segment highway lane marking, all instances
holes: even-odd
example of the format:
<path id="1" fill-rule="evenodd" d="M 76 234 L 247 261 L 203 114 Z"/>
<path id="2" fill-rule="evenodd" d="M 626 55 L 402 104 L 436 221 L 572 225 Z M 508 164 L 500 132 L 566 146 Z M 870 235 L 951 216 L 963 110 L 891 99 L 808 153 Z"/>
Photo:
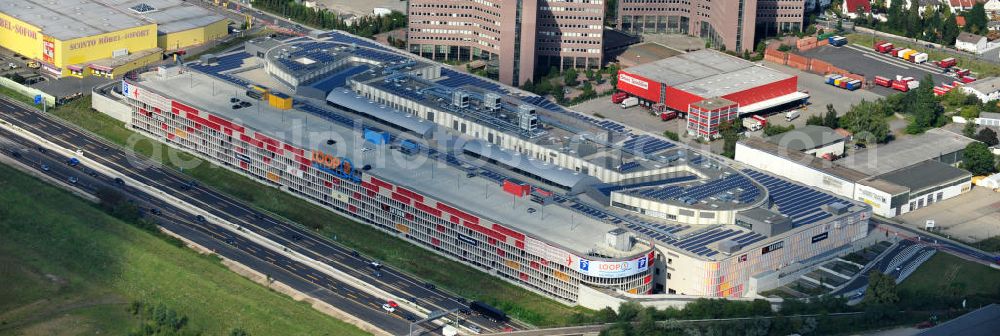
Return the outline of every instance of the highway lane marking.
<path id="1" fill-rule="evenodd" d="M 161 190 L 172 190 L 177 192 L 177 190 L 157 181 L 154 181 L 132 168 L 123 166 L 117 162 L 98 157 L 99 161 L 108 166 L 114 167 L 116 166 L 125 171 L 132 173 L 145 183 L 152 185 L 159 186 Z M 256 212 L 256 211 L 226 198 L 218 196 L 214 190 L 206 189 L 206 192 L 200 193 L 211 198 L 221 202 L 230 204 L 239 209 L 250 212 Z M 80 138 L 87 139 L 92 135 L 88 134 L 82 134 L 70 127 L 65 127 L 61 125 L 51 125 L 58 131 L 70 131 L 61 133 L 70 139 L 69 134 L 74 134 Z M 177 194 L 184 195 L 185 201 L 200 203 L 206 208 L 214 209 L 230 217 L 229 213 L 206 203 L 200 199 L 187 197 L 183 192 Z M 312 241 L 324 243 L 322 245 L 330 248 L 336 251 L 347 252 L 342 248 L 317 239 L 305 231 L 296 231 L 307 233 L 303 235 Z M 182 180 L 171 172 L 164 169 L 158 171 L 162 176 L 167 178 L 186 182 L 186 179 Z M 32 124 L 19 120 L 22 123 L 29 128 L 35 129 L 51 136 L 53 132 L 48 132 L 40 129 Z M 350 266 L 326 257 L 326 260 L 345 267 L 348 270 L 354 270 Z M 278 221 L 273 221 L 279 224 L 275 226 L 278 230 L 285 231 L 284 225 L 291 225 Z M 352 272 L 360 274 L 365 278 L 379 282 L 383 282 L 364 273 Z M 68 147 L 76 147 L 76 145 L 65 140 L 59 139 Z M 322 256 L 314 251 L 303 247 L 303 249 L 315 255 Z M 42 117 L 37 117 L 38 122 L 46 123 Z M 437 293 L 432 293 L 433 297 L 439 297 Z M 154 163 L 151 167 L 161 168 Z M 288 265 L 293 269 L 298 269 L 293 265 Z M 400 290 L 405 296 L 410 294 Z M 443 297 L 448 300 L 454 300 L 450 297 Z M 409 279 L 405 280 L 415 284 Z M 196 189 L 198 192 L 202 189 Z M 290 242 L 294 245 L 300 245 Z M 123 153 L 119 151 L 115 153 Z M 256 226 L 251 223 L 251 226 Z"/>
<path id="2" fill-rule="evenodd" d="M 176 220 L 176 223 L 188 226 L 195 230 L 193 232 L 200 232 L 203 234 L 207 231 L 213 235 L 218 235 L 211 229 L 205 226 L 198 223 L 192 222 L 185 220 Z M 260 260 L 260 256 L 252 253 L 247 254 Z M 307 280 L 293 272 L 289 274 Z M 50 174 L 57 176 L 62 176 L 58 173 L 54 172 Z M 351 300 L 353 302 L 357 304 L 362 305 L 360 302 Z M 236 249 L 231 249 L 234 251 L 240 252 L 240 250 Z M 376 303 L 375 307 L 380 308 Z M 178 209 L 174 209 L 172 210 L 182 211 Z M 352 294 L 351 294 L 354 298 L 358 298 Z M 140 194 L 145 194 L 144 192 L 140 192 Z M 312 275 L 309 276 L 315 279 Z M 315 280 L 319 281 L 318 279 Z"/>

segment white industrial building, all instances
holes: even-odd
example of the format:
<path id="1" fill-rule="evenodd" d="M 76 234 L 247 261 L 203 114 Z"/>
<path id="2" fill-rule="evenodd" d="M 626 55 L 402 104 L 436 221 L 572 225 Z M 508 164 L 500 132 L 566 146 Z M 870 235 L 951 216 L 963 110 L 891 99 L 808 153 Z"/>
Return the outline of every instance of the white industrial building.
<path id="1" fill-rule="evenodd" d="M 981 54 L 988 49 L 988 39 L 984 36 L 963 32 L 956 38 L 955 47 L 956 49 L 970 52 L 977 54 Z"/>
<path id="2" fill-rule="evenodd" d="M 776 135 L 767 138 L 768 141 L 778 145 L 780 147 L 793 151 L 798 151 L 813 155 L 820 158 L 831 159 L 840 157 L 844 154 L 847 137 L 836 132 L 829 127 L 812 125 L 807 126 Z"/>
<path id="3" fill-rule="evenodd" d="M 967 85 L 959 86 L 965 94 L 973 94 L 981 101 L 985 103 L 994 100 L 1000 99 L 1000 77 L 991 77 L 986 79 L 976 81 Z"/>
<path id="4" fill-rule="evenodd" d="M 891 218 L 924 207 L 961 194 L 971 189 L 971 174 L 944 162 L 937 160 L 948 156 L 926 156 L 923 160 L 884 172 L 868 173 L 846 167 L 836 162 L 826 161 L 801 151 L 793 150 L 759 138 L 748 138 L 737 143 L 735 159 L 747 165 L 773 173 L 801 183 L 869 204 L 873 209 L 873 213 L 884 217 Z"/>
<path id="5" fill-rule="evenodd" d="M 981 112 L 979 117 L 975 119 L 975 123 L 982 126 L 989 126 L 1000 127 L 1000 113 L 986 112 Z"/>

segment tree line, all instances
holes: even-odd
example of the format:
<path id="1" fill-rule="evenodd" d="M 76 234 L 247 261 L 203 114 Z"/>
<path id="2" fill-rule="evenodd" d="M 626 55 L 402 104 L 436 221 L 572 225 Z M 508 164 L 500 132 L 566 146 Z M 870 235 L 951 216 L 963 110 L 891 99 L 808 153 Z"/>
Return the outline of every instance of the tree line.
<path id="1" fill-rule="evenodd" d="M 883 22 L 875 19 L 860 8 L 850 9 L 858 15 L 856 24 L 902 36 L 919 39 L 944 45 L 953 45 L 957 37 L 961 31 L 982 35 L 988 34 L 988 19 L 983 2 L 977 2 L 969 11 L 960 14 L 965 18 L 966 24 L 962 27 L 958 26 L 957 14 L 952 13 L 946 2 L 942 1 L 936 6 L 926 6 L 921 9 L 918 1 L 909 1 L 909 6 L 903 1 L 890 1 L 888 7 L 885 0 L 876 0 L 872 5 L 872 13 L 885 14 L 887 20 Z"/>
<path id="2" fill-rule="evenodd" d="M 341 14 L 325 9 L 309 8 L 296 1 L 284 0 L 255 0 L 251 2 L 254 7 L 288 18 L 303 24 L 322 29 L 334 29 L 346 31 L 359 36 L 371 37 L 377 34 L 405 27 L 408 22 L 405 14 L 395 11 L 388 15 L 380 16 L 369 15 L 357 18 L 349 25 Z"/>

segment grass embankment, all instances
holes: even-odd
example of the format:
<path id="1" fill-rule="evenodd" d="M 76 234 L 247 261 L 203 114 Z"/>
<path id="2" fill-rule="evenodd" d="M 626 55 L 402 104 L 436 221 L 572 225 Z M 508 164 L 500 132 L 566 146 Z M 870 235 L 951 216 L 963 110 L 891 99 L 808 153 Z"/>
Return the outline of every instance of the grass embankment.
<path id="1" fill-rule="evenodd" d="M 984 251 L 993 253 L 1000 252 L 1000 236 L 995 236 L 970 244 L 970 245 Z"/>
<path id="2" fill-rule="evenodd" d="M 908 307 L 937 306 L 946 306 L 955 307 L 961 304 L 961 301 L 967 299 L 967 307 L 976 307 L 983 304 L 1000 302 L 1000 270 L 962 259 L 946 253 L 936 253 L 933 257 L 923 264 L 899 286 L 900 296 L 904 302 L 913 301 Z"/>
<path id="3" fill-rule="evenodd" d="M 590 320 L 595 315 L 593 311 L 578 307 L 569 307 L 526 290 L 469 267 L 413 245 L 363 224 L 358 223 L 274 188 L 267 187 L 244 176 L 208 163 L 203 162 L 193 167 L 187 167 L 182 171 L 203 183 L 267 211 L 274 213 L 311 228 L 316 228 L 327 237 L 337 236 L 338 242 L 433 283 L 443 288 L 463 296 L 493 304 L 522 321 L 541 326 L 566 325 Z M 138 153 L 171 165 L 165 154 L 168 150 L 167 146 L 123 128 L 121 122 L 90 109 L 90 96 L 85 96 L 49 112 L 121 145 L 129 146 Z M 186 153 L 179 153 L 177 157 L 186 162 L 197 161 L 194 157 Z"/>
<path id="4" fill-rule="evenodd" d="M 124 335 L 139 329 L 151 316 L 142 318 L 129 312 L 136 301 L 148 306 L 162 306 L 186 318 L 178 334 L 223 335 L 238 327 L 254 335 L 363 335 L 363 331 L 316 311 L 309 306 L 250 281 L 226 269 L 215 258 L 201 255 L 109 216 L 91 204 L 6 166 L 0 166 L 0 249 L 0 334 L 56 335 L 69 334 L 97 334 Z"/>
<path id="5" fill-rule="evenodd" d="M 929 57 L 928 62 L 939 60 L 950 57 L 956 58 L 957 63 L 956 67 L 967 68 L 981 78 L 1000 75 L 1000 65 L 995 64 L 987 61 L 977 60 L 974 56 L 958 52 L 949 53 L 936 49 L 928 48 L 920 44 L 910 41 L 881 37 L 875 38 L 871 35 L 863 34 L 849 34 L 847 36 L 849 43 L 870 47 L 874 45 L 875 40 L 891 42 L 898 47 L 908 48 L 927 53 Z"/>

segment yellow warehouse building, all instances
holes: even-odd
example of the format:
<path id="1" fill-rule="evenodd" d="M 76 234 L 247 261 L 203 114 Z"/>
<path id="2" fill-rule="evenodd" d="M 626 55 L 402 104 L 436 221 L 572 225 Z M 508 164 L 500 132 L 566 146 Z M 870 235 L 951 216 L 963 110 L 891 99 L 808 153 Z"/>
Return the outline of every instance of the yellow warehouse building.
<path id="1" fill-rule="evenodd" d="M 20 0 L 0 2 L 0 46 L 37 61 L 47 71 L 57 76 L 85 77 L 89 76 L 118 77 L 127 72 L 162 60 L 164 50 L 177 50 L 225 37 L 228 33 L 228 20 L 205 9 L 176 0 Z"/>

